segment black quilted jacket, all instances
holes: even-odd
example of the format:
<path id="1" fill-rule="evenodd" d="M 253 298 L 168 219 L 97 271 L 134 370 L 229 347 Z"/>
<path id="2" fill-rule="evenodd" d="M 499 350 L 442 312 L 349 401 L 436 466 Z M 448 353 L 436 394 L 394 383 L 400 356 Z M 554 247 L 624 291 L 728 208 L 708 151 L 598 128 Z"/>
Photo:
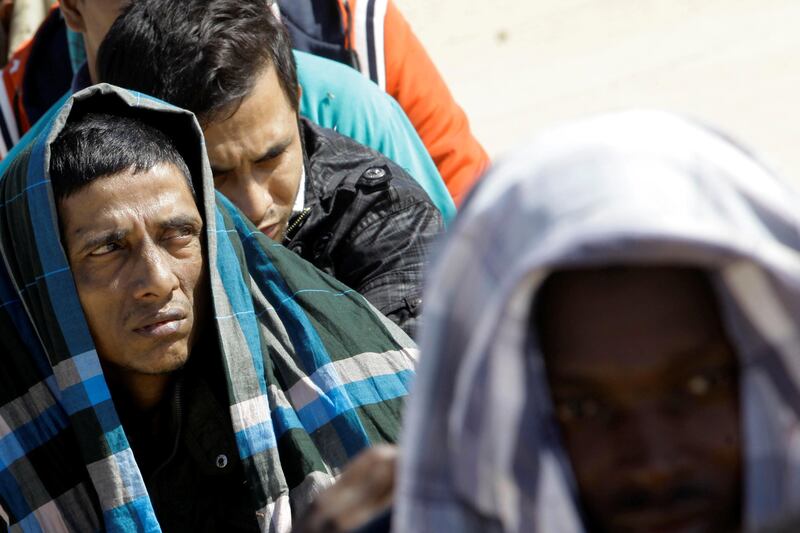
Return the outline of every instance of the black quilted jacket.
<path id="1" fill-rule="evenodd" d="M 428 254 L 434 241 L 443 230 L 443 218 L 424 191 L 403 169 L 381 154 L 331 130 L 322 128 L 302 118 L 300 125 L 305 147 L 306 162 L 305 209 L 290 220 L 284 244 L 315 265 L 359 292 L 384 314 L 413 337 L 422 303 L 422 279 Z"/>

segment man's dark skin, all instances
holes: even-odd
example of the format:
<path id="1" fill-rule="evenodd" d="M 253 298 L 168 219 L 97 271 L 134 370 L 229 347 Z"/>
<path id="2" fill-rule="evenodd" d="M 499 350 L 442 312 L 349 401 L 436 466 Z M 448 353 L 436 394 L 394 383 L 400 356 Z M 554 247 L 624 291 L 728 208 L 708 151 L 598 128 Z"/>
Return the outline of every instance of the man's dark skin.
<path id="1" fill-rule="evenodd" d="M 618 268 L 560 271 L 549 278 L 540 292 L 535 315 L 553 400 L 555 414 L 579 490 L 585 522 L 591 532 L 731 532 L 740 530 L 741 458 L 740 419 L 738 401 L 737 356 L 723 328 L 715 296 L 705 273 L 690 268 Z"/>

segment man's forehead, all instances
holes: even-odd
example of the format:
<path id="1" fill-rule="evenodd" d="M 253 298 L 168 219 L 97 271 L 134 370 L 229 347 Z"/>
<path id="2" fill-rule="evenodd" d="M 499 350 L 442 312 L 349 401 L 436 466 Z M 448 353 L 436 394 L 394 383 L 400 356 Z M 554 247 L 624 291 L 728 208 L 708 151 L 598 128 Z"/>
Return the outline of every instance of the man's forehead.
<path id="1" fill-rule="evenodd" d="M 231 163 L 231 159 L 247 158 L 254 161 L 259 158 L 274 145 L 292 139 L 296 134 L 298 126 L 296 115 L 278 82 L 274 67 L 269 66 L 258 74 L 258 80 L 251 91 L 238 105 L 231 114 L 223 114 L 203 124 L 209 157 L 214 165 L 225 163 Z"/>
<path id="2" fill-rule="evenodd" d="M 282 124 L 263 118 L 258 119 L 251 117 L 234 115 L 225 120 L 213 122 L 206 125 L 204 132 L 209 157 L 223 157 L 233 153 L 239 153 L 253 155 L 261 153 L 282 136 L 286 129 Z"/>
<path id="3" fill-rule="evenodd" d="M 100 228 L 105 228 L 138 219 L 157 224 L 175 216 L 190 215 L 200 217 L 196 203 L 185 177 L 179 169 L 170 163 L 160 163 L 147 171 L 135 173 L 130 170 L 111 176 L 96 179 L 91 183 L 61 201 L 62 219 L 66 214 L 66 220 L 61 221 L 67 226 L 69 234 L 80 234 Z"/>
<path id="4" fill-rule="evenodd" d="M 549 310 L 569 314 L 582 320 L 588 320 L 595 317 L 613 319 L 618 316 L 603 311 L 614 310 L 624 311 L 624 319 L 635 321 L 653 313 L 675 316 L 678 310 L 707 311 L 716 310 L 716 299 L 707 274 L 700 269 L 680 266 L 641 267 L 613 266 L 611 267 L 561 270 L 554 273 L 545 280 L 536 297 L 539 308 L 545 307 Z M 643 313 L 633 312 L 635 308 Z"/>
<path id="5" fill-rule="evenodd" d="M 559 273 L 546 282 L 538 298 L 535 323 L 549 364 L 562 368 L 581 366 L 594 371 L 609 366 L 632 371 L 639 367 L 668 366 L 673 359 L 705 353 L 708 346 L 727 342 L 712 289 L 706 275 L 697 269 L 679 268 L 654 268 L 638 267 L 629 269 L 569 271 Z"/>

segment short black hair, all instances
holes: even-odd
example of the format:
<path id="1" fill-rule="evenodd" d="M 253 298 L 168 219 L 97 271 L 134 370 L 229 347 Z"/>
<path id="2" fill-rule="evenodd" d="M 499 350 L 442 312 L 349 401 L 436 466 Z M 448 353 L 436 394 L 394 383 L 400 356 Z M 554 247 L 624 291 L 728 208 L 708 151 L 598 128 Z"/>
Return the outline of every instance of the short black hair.
<path id="1" fill-rule="evenodd" d="M 232 115 L 254 86 L 260 72 L 270 65 L 275 68 L 280 85 L 295 112 L 299 109 L 297 72 L 289 35 L 285 27 L 273 14 L 268 0 L 137 0 L 126 7 L 110 29 L 98 51 L 97 68 L 100 81 L 141 92 L 194 112 L 204 123 L 217 119 L 224 113 Z"/>
<path id="2" fill-rule="evenodd" d="M 147 171 L 161 163 L 171 163 L 183 173 L 190 189 L 194 193 L 190 172 L 184 159 L 170 138 L 160 130 L 136 118 L 105 113 L 86 113 L 69 121 L 51 145 L 49 169 L 54 196 L 57 202 L 77 192 L 99 178 L 111 176 L 130 169 L 135 174 Z"/>

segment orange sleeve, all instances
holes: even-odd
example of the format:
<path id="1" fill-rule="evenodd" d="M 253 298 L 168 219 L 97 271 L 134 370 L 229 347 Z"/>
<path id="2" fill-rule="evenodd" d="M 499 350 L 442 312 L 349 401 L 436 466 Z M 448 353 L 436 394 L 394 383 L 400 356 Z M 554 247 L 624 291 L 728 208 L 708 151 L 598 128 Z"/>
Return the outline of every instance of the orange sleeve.
<path id="1" fill-rule="evenodd" d="M 489 162 L 488 155 L 472 133 L 465 113 L 453 98 L 446 84 L 422 45 L 394 3 L 389 0 L 384 25 L 384 43 L 386 70 L 386 90 L 399 102 L 417 131 L 439 170 L 455 203 L 459 205 L 464 196 L 485 170 Z"/>

